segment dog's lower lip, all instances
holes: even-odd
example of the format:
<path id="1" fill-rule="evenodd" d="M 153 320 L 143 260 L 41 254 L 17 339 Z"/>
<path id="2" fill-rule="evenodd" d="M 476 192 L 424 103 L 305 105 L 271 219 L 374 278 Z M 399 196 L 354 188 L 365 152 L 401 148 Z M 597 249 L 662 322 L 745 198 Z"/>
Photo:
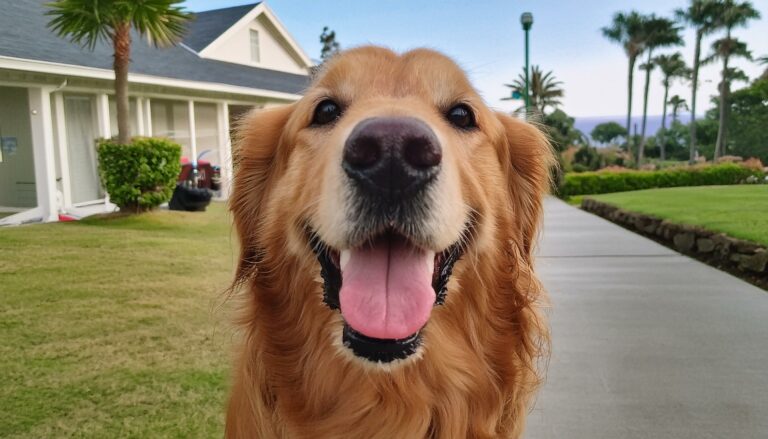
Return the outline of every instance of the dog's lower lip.
<path id="1" fill-rule="evenodd" d="M 388 363 L 397 360 L 405 359 L 416 353 L 421 343 L 421 334 L 418 332 L 408 337 L 401 339 L 378 339 L 366 336 L 356 331 L 345 323 L 342 338 L 344 346 L 348 348 L 357 356 L 373 362 L 382 363 Z"/>

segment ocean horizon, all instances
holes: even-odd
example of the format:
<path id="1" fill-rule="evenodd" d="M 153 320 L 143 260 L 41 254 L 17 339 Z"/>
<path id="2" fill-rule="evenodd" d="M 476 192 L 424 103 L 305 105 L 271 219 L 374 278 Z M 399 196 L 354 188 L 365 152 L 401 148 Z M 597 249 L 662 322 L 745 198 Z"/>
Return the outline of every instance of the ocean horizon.
<path id="1" fill-rule="evenodd" d="M 624 127 L 626 123 L 626 115 L 620 115 L 616 116 L 601 116 L 579 117 L 574 117 L 575 121 L 574 126 L 588 137 L 594 142 L 590 135 L 591 131 L 599 124 L 609 122 L 615 122 Z M 661 128 L 662 122 L 662 115 L 648 115 L 646 125 L 646 136 L 655 135 L 657 131 Z M 637 134 L 641 133 L 642 115 L 638 116 L 632 116 L 631 120 L 633 133 L 637 128 Z M 690 113 L 680 113 L 677 118 L 684 123 L 688 123 L 690 119 Z M 671 122 L 671 115 L 667 114 L 667 127 Z"/>

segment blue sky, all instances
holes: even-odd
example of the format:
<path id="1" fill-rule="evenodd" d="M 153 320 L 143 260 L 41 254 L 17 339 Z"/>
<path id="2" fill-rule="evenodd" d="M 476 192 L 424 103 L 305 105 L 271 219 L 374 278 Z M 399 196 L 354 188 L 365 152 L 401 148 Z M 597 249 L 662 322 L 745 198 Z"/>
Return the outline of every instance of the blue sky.
<path id="1" fill-rule="evenodd" d="M 614 12 L 636 9 L 642 12 L 669 16 L 675 8 L 686 6 L 688 0 L 556 0 L 495 0 L 491 1 L 425 0 L 360 1 L 354 0 L 267 0 L 268 4 L 310 57 L 318 59 L 320 50 L 318 37 L 324 25 L 334 29 L 343 48 L 371 43 L 384 45 L 400 51 L 416 47 L 431 47 L 448 54 L 467 70 L 476 87 L 491 107 L 507 110 L 515 109 L 519 103 L 499 100 L 510 92 L 502 84 L 513 80 L 521 72 L 524 61 L 524 41 L 519 19 L 521 12 L 530 11 L 535 16 L 531 34 L 531 63 L 540 65 L 544 70 L 553 70 L 556 77 L 563 82 L 566 94 L 562 109 L 575 116 L 602 116 L 626 114 L 626 89 L 627 61 L 621 48 L 605 40 L 599 29 L 608 24 Z M 748 43 L 755 56 L 768 56 L 768 0 L 752 0 L 763 17 L 751 23 L 748 29 L 738 29 L 734 35 Z M 719 71 L 716 65 L 703 68 L 700 77 L 702 81 L 698 101 L 708 106 L 710 96 L 715 94 Z M 250 3 L 254 1 L 230 0 L 188 0 L 185 5 L 194 12 Z M 652 75 L 648 114 L 661 114 L 663 96 L 659 73 Z M 641 113 L 642 74 L 636 73 L 633 114 Z M 685 32 L 686 46 L 666 51 L 680 50 L 690 64 L 693 57 L 693 31 Z M 735 63 L 753 78 L 763 71 L 761 67 L 747 61 L 740 61 Z M 690 101 L 688 85 L 676 84 L 672 91 Z M 705 55 L 715 37 L 708 37 L 703 46 Z"/>

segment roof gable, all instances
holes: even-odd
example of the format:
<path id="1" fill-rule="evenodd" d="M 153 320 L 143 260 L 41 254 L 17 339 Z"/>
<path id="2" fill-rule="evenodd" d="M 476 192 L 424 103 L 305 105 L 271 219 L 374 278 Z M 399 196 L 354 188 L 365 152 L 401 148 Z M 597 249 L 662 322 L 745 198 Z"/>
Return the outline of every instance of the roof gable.
<path id="1" fill-rule="evenodd" d="M 266 19 L 276 32 L 277 35 L 285 42 L 288 49 L 292 52 L 291 55 L 298 60 L 302 67 L 307 69 L 315 65 L 307 55 L 288 32 L 269 7 L 263 1 L 254 5 L 249 5 L 252 9 L 238 20 L 212 41 L 211 41 L 202 49 L 196 51 L 200 57 L 206 57 L 216 51 L 218 46 L 225 44 L 229 38 L 240 31 L 249 27 L 258 18 Z"/>

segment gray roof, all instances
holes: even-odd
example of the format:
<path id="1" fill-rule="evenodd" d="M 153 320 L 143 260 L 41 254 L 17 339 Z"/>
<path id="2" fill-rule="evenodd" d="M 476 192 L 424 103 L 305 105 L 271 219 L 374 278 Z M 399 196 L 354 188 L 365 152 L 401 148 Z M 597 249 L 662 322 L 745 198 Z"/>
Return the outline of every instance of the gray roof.
<path id="1" fill-rule="evenodd" d="M 228 29 L 260 3 L 251 4 L 195 13 L 195 17 L 189 26 L 189 30 L 183 41 L 189 47 L 199 52 L 206 47 L 220 35 Z"/>
<path id="2" fill-rule="evenodd" d="M 135 33 L 132 47 L 130 72 L 169 78 L 231 85 L 289 93 L 301 93 L 309 83 L 308 76 L 201 58 L 191 51 L 180 46 L 158 49 L 150 46 Z M 47 0 L 16 0 L 3 3 L 0 13 L 0 55 L 26 59 L 112 70 L 113 54 L 111 44 L 100 41 L 92 52 L 57 36 L 48 29 L 47 24 L 51 17 L 45 15 Z M 236 14 L 231 11 L 247 7 L 223 9 L 221 16 L 212 11 L 200 15 L 212 17 L 230 17 Z M 200 29 L 206 29 L 205 38 L 209 38 L 214 25 L 209 23 Z M 191 28 L 192 32 L 197 25 L 193 24 Z M 190 35 L 191 41 L 196 39 Z"/>

